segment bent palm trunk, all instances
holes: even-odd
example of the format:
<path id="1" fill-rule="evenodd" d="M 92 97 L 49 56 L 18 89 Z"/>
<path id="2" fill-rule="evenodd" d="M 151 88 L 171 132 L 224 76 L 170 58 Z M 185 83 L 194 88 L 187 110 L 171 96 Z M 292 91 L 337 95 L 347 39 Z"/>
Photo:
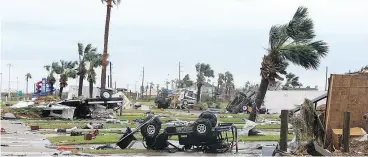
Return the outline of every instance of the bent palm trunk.
<path id="1" fill-rule="evenodd" d="M 261 108 L 263 102 L 268 88 L 269 82 L 270 81 L 266 78 L 262 78 L 260 85 L 260 87 L 258 89 L 257 96 L 256 94 L 255 105 L 254 103 L 252 111 L 249 117 L 249 120 L 254 121 L 256 120 L 257 110 L 257 108 Z"/>
<path id="2" fill-rule="evenodd" d="M 102 64 L 101 81 L 101 89 L 105 89 L 106 81 L 106 75 L 107 57 L 108 43 L 109 29 L 110 19 L 111 11 L 112 3 L 111 5 L 111 0 L 108 0 L 107 5 L 106 21 L 105 25 L 104 40 L 104 47 L 102 60 Z"/>

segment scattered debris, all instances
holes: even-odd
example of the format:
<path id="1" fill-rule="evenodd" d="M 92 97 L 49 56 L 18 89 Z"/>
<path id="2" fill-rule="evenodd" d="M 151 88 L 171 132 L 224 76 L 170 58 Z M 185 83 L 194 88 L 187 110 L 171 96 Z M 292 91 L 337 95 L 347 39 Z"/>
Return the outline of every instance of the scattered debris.
<path id="1" fill-rule="evenodd" d="M 7 120 L 17 119 L 13 113 L 5 113 L 3 117 L 2 115 L 2 119 Z"/>
<path id="2" fill-rule="evenodd" d="M 246 119 L 244 119 L 245 123 L 243 127 L 239 132 L 238 130 L 239 134 L 240 135 L 247 136 L 251 136 L 250 134 L 254 135 L 251 130 L 255 128 L 257 124 L 257 123 L 254 122 Z"/>
<path id="3" fill-rule="evenodd" d="M 34 102 L 28 101 L 30 102 L 22 101 L 17 102 L 19 103 L 14 104 L 11 106 L 9 107 L 12 108 L 22 108 L 27 107 L 34 104 Z"/>

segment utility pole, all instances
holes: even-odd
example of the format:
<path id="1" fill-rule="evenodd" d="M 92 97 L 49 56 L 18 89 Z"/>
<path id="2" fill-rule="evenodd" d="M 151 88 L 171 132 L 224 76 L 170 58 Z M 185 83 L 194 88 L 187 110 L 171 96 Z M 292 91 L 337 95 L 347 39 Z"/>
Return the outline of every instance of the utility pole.
<path id="1" fill-rule="evenodd" d="M 145 75 L 144 70 L 144 66 L 143 69 L 142 74 L 142 78 L 141 91 L 141 95 L 142 93 L 141 97 L 143 98 L 144 88 L 144 73 Z"/>
<path id="2" fill-rule="evenodd" d="M 182 73 L 181 69 L 181 65 L 179 61 L 179 72 L 178 85 L 176 85 L 180 88 L 182 88 L 181 75 L 181 71 Z"/>
<path id="3" fill-rule="evenodd" d="M 107 79 L 108 87 L 107 85 L 108 89 L 110 87 L 110 83 L 109 79 L 110 81 L 109 77 L 111 76 L 107 75 L 107 77 L 108 81 Z"/>
<path id="4" fill-rule="evenodd" d="M 325 91 L 327 91 L 328 79 L 328 67 L 326 65 L 326 75 L 325 78 L 326 76 L 325 80 L 326 78 L 325 82 L 326 80 L 325 85 Z M 349 72 L 350 74 L 350 71 Z"/>
<path id="5" fill-rule="evenodd" d="M 109 62 L 110 64 L 109 68 L 110 66 L 110 81 L 109 79 L 110 83 L 110 88 L 114 87 L 112 85 L 113 81 L 112 83 L 112 62 L 111 61 Z"/>
<path id="6" fill-rule="evenodd" d="M 8 64 L 7 65 L 9 70 L 9 74 L 8 85 L 8 98 L 10 98 L 10 94 L 11 92 L 10 88 L 12 88 L 10 86 L 11 82 L 10 84 L 11 81 L 10 80 L 11 76 L 10 78 L 11 75 L 10 70 L 13 65 L 10 63 Z"/>

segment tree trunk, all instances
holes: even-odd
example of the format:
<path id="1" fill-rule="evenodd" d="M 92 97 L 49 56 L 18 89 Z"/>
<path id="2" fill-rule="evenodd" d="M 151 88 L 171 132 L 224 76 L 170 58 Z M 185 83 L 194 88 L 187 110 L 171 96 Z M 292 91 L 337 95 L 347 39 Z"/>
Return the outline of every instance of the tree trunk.
<path id="1" fill-rule="evenodd" d="M 249 117 L 249 120 L 254 121 L 256 120 L 257 110 L 257 109 L 261 108 L 262 105 L 268 88 L 269 82 L 269 80 L 265 78 L 262 78 L 260 85 L 258 89 L 257 96 L 256 94 L 255 104 L 253 104 L 252 112 L 251 113 Z"/>
<path id="2" fill-rule="evenodd" d="M 89 83 L 89 97 L 92 98 L 93 98 L 93 83 L 91 80 Z"/>
<path id="3" fill-rule="evenodd" d="M 50 95 L 51 95 L 55 94 L 53 92 L 53 84 L 49 84 L 50 91 Z"/>
<path id="4" fill-rule="evenodd" d="M 78 93 L 78 97 L 82 96 L 83 84 L 84 79 L 82 78 L 84 78 L 84 74 L 81 74 L 79 77 L 79 82 Z"/>
<path id="5" fill-rule="evenodd" d="M 203 85 L 199 84 L 197 86 L 197 100 L 196 100 L 198 104 L 200 102 L 201 88 L 201 86 Z"/>
<path id="6" fill-rule="evenodd" d="M 101 80 L 101 89 L 105 89 L 106 81 L 106 75 L 107 57 L 108 43 L 109 29 L 110 19 L 111 11 L 112 3 L 111 5 L 111 0 L 108 0 L 107 3 L 106 24 L 105 22 L 104 42 L 104 46 L 102 62 Z"/>
<path id="7" fill-rule="evenodd" d="M 26 94 L 28 94 L 28 79 L 27 77 L 26 84 Z"/>
<path id="8" fill-rule="evenodd" d="M 61 85 L 59 93 L 60 100 L 62 98 L 62 94 L 64 86 L 63 88 Z"/>
<path id="9" fill-rule="evenodd" d="M 151 99 L 151 89 L 150 87 L 150 93 L 149 91 L 150 94 L 149 95 Z"/>

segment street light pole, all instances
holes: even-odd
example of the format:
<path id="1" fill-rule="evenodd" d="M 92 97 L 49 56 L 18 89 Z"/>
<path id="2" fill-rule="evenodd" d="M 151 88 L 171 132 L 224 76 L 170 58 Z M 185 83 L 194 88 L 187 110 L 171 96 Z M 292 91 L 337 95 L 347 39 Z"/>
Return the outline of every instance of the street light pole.
<path id="1" fill-rule="evenodd" d="M 11 75 L 10 70 L 13 65 L 10 63 L 8 64 L 7 64 L 9 71 L 8 84 L 8 98 L 10 98 L 11 91 L 10 89 L 11 87 L 10 86 L 11 82 L 10 84 L 11 80 L 10 82 Z"/>

